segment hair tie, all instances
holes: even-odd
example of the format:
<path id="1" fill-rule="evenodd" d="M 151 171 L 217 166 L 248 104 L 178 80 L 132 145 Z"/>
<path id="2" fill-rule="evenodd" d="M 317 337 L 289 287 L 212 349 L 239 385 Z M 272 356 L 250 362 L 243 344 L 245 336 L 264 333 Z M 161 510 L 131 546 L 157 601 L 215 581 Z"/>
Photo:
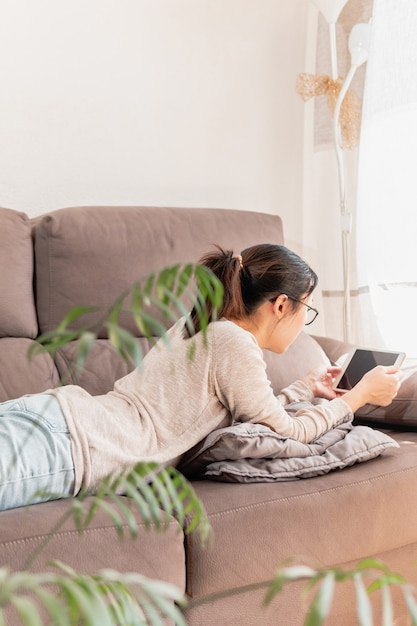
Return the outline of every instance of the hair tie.
<path id="1" fill-rule="evenodd" d="M 239 261 L 240 267 L 241 270 L 243 267 L 243 260 L 241 255 L 236 255 L 235 258 Z"/>

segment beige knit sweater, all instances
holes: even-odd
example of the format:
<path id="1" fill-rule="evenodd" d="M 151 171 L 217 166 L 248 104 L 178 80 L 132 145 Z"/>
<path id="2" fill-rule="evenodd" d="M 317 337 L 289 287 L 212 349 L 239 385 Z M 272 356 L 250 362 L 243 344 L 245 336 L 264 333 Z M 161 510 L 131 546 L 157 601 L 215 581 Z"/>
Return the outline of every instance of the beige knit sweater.
<path id="1" fill-rule="evenodd" d="M 209 324 L 206 343 L 201 333 L 191 339 L 182 339 L 183 320 L 176 324 L 169 332 L 169 344 L 162 340 L 147 354 L 141 367 L 116 382 L 113 390 L 105 395 L 93 397 L 80 387 L 71 385 L 48 391 L 58 398 L 70 429 L 76 477 L 75 494 L 82 486 L 92 492 L 106 475 L 119 473 L 126 467 L 131 467 L 139 461 L 156 461 L 162 464 L 175 463 L 181 455 L 215 429 L 229 425 L 234 421 L 261 422 L 283 435 L 304 442 L 309 442 L 331 428 L 350 412 L 350 408 L 341 398 L 316 406 L 311 405 L 290 417 L 283 407 L 290 402 L 313 400 L 312 393 L 304 383 L 299 381 L 284 389 L 278 397 L 274 395 L 267 374 L 262 352 L 253 335 L 226 319 Z M 190 358 L 190 349 L 196 343 L 194 356 Z"/>

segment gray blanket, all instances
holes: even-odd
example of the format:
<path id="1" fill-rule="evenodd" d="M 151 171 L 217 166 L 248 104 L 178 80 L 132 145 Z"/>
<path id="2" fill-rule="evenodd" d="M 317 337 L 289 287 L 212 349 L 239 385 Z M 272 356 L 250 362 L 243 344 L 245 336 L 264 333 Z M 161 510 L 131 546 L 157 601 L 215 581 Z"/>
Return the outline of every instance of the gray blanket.
<path id="1" fill-rule="evenodd" d="M 212 432 L 184 456 L 179 468 L 189 478 L 201 478 L 229 482 L 262 482 L 285 481 L 311 477 L 320 475 L 377 457 L 387 448 L 400 446 L 391 437 L 377 430 L 364 426 L 353 426 L 351 421 L 346 421 L 326 433 L 310 444 L 306 444 L 281 436 L 265 426 L 248 422 L 235 424 Z"/>

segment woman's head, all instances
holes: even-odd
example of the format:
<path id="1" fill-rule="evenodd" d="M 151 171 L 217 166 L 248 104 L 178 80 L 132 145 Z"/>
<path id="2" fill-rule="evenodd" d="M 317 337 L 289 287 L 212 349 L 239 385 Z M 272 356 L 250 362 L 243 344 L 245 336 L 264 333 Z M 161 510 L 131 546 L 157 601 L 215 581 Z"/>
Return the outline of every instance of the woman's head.
<path id="1" fill-rule="evenodd" d="M 274 301 L 281 295 L 287 296 L 290 310 L 296 311 L 303 304 L 297 301 L 306 299 L 313 291 L 317 284 L 317 276 L 307 263 L 296 254 L 284 246 L 273 244 L 258 244 L 245 249 L 238 255 L 229 250 L 224 250 L 219 247 L 203 256 L 200 263 L 210 269 L 222 283 L 224 288 L 223 304 L 217 316 L 239 321 L 247 319 L 254 315 L 264 303 Z"/>

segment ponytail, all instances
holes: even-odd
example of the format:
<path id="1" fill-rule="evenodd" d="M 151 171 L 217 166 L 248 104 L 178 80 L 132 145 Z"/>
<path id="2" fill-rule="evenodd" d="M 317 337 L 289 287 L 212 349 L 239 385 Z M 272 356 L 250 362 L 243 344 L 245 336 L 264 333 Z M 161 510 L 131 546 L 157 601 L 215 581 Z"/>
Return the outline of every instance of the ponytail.
<path id="1" fill-rule="evenodd" d="M 279 294 L 287 294 L 293 303 L 294 307 L 299 306 L 296 301 L 302 297 L 311 294 L 316 286 L 318 281 L 317 275 L 302 258 L 284 246 L 271 244 L 260 244 L 244 249 L 240 255 L 234 255 L 231 250 L 224 250 L 219 246 L 215 246 L 215 250 L 206 254 L 198 262 L 212 271 L 222 284 L 224 289 L 223 301 L 218 313 L 218 318 L 223 318 L 240 320 L 254 313 L 260 305 L 269 300 L 275 299 Z M 196 308 L 190 313 L 196 334 L 200 329 Z M 211 303 L 206 302 L 209 315 L 209 322 L 214 321 Z"/>

